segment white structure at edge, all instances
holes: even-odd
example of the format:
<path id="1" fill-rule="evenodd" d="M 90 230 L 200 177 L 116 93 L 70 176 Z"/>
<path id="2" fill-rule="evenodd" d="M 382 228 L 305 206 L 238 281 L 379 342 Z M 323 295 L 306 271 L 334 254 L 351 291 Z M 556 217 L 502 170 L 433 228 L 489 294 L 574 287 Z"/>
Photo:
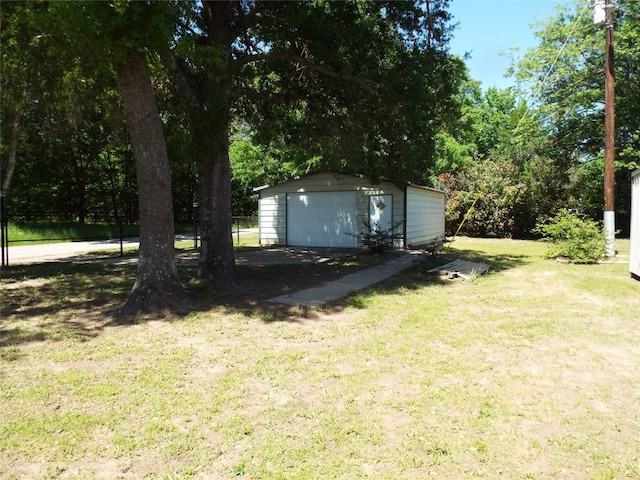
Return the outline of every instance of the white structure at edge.
<path id="1" fill-rule="evenodd" d="M 606 10 L 604 1 L 596 1 L 593 7 L 594 8 L 593 19 L 595 25 L 604 25 L 606 22 Z"/>
<path id="2" fill-rule="evenodd" d="M 629 271 L 636 279 L 640 280 L 640 168 L 632 173 L 631 214 L 630 250 Z"/>
<path id="3" fill-rule="evenodd" d="M 606 236 L 606 251 L 605 253 L 607 257 L 615 257 L 616 253 L 615 232 L 615 211 L 604 211 L 604 229 Z"/>

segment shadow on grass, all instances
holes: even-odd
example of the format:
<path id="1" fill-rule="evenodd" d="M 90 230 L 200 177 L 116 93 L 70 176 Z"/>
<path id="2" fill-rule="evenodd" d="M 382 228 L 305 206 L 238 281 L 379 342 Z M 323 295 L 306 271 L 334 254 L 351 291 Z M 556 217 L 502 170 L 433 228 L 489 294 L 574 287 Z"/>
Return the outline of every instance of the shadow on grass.
<path id="1" fill-rule="evenodd" d="M 197 310 L 204 312 L 214 310 L 242 315 L 268 322 L 284 321 L 297 322 L 318 318 L 321 311 L 312 307 L 286 305 L 270 302 L 272 298 L 313 287 L 320 286 L 327 282 L 339 279 L 351 273 L 383 263 L 397 257 L 398 253 L 393 252 L 383 255 L 373 255 L 361 252 L 356 254 L 343 255 L 321 263 L 257 265 L 240 265 L 236 267 L 238 282 L 237 288 L 229 290 L 220 290 L 209 282 L 193 278 L 185 284 L 188 291 L 198 303 Z"/>
<path id="2" fill-rule="evenodd" d="M 187 315 L 197 313 L 239 314 L 268 323 L 279 321 L 299 322 L 317 319 L 322 314 L 340 313 L 346 307 L 366 309 L 368 296 L 417 289 L 430 285 L 451 282 L 441 276 L 429 274 L 428 270 L 455 258 L 460 258 L 490 264 L 489 274 L 514 268 L 527 262 L 526 256 L 492 255 L 480 251 L 466 250 L 462 252 L 448 251 L 446 255 L 433 257 L 363 291 L 354 292 L 340 300 L 321 308 L 284 305 L 270 302 L 269 299 L 336 280 L 350 273 L 380 264 L 394 258 L 393 254 L 375 256 L 367 254 L 348 255 L 318 264 L 241 265 L 237 266 L 238 288 L 223 291 L 211 282 L 197 279 L 195 267 L 179 267 L 180 280 L 194 301 L 194 309 L 187 312 L 168 312 L 154 316 L 140 316 L 129 319 L 116 319 L 108 314 L 124 303 L 135 280 L 136 265 L 114 265 L 99 263 L 52 263 L 13 266 L 3 269 L 1 290 L 2 300 L 0 315 L 0 346 L 5 360 L 13 358 L 6 348 L 37 342 L 72 339 L 86 341 L 99 335 L 105 328 L 143 323 L 150 320 L 179 321 Z"/>
<path id="3" fill-rule="evenodd" d="M 98 264 L 44 263 L 45 264 L 9 266 L 2 270 L 2 303 L 0 314 L 2 321 L 0 332 L 0 347 L 4 347 L 49 340 L 55 341 L 72 338 L 83 340 L 95 337 L 111 321 L 104 315 L 107 311 L 114 308 L 124 301 L 133 283 L 135 276 L 135 267 Z"/>
<path id="4" fill-rule="evenodd" d="M 447 251 L 446 255 L 450 257 L 461 258 L 465 260 L 484 263 L 490 266 L 489 275 L 493 272 L 498 272 L 513 269 L 532 262 L 530 256 L 521 254 L 491 254 L 484 251 L 467 249 L 459 251 L 453 250 Z"/>
<path id="5" fill-rule="evenodd" d="M 268 302 L 268 299 L 301 290 L 340 278 L 353 271 L 360 270 L 391 259 L 384 256 L 373 257 L 369 256 L 354 256 L 324 265 L 283 265 L 267 267 L 254 267 L 243 270 L 249 277 L 252 292 L 248 291 L 246 283 L 234 292 L 229 292 L 220 296 L 218 305 L 224 305 L 231 311 L 257 318 L 267 323 L 279 321 L 297 322 L 316 319 L 322 314 L 338 314 L 346 308 L 367 309 L 369 296 L 423 288 L 429 285 L 452 283 L 442 276 L 429 273 L 430 269 L 443 265 L 457 258 L 489 264 L 490 268 L 486 275 L 515 268 L 528 262 L 526 255 L 492 254 L 477 250 L 467 250 L 459 251 L 451 250 L 445 254 L 432 257 L 426 256 L 424 263 L 420 263 L 366 289 L 345 294 L 344 298 L 330 303 L 320 308 L 277 304 Z M 350 260 L 355 265 L 353 269 L 345 268 Z M 288 279 L 283 284 L 282 277 Z"/>
<path id="6" fill-rule="evenodd" d="M 209 281 L 197 279 L 197 267 L 182 266 L 178 268 L 181 282 L 194 302 L 194 309 L 181 312 L 165 312 L 155 315 L 142 315 L 125 318 L 113 317 L 112 313 L 124 303 L 135 281 L 136 266 L 134 256 L 124 257 L 125 264 L 102 263 L 111 257 L 95 262 L 86 262 L 86 256 L 74 260 L 85 263 L 58 262 L 3 267 L 0 289 L 2 300 L 0 307 L 0 348 L 3 352 L 2 359 L 7 360 L 6 348 L 37 342 L 73 339 L 85 341 L 97 336 L 106 328 L 144 323 L 150 320 L 177 321 L 193 313 L 236 313 L 268 321 L 294 317 L 311 318 L 317 314 L 313 309 L 283 306 L 267 302 L 270 298 L 335 279 L 352 272 L 385 261 L 386 257 L 375 257 L 367 255 L 354 255 L 337 258 L 318 264 L 241 265 L 237 266 L 238 287 L 230 290 L 221 289 Z"/>

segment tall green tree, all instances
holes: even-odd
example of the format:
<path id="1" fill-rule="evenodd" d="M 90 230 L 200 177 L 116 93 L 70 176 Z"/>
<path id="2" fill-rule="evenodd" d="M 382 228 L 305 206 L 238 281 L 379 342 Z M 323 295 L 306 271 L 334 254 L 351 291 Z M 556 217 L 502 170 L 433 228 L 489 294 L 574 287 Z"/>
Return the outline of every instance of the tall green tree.
<path id="1" fill-rule="evenodd" d="M 574 190 L 579 207 L 589 213 L 602 212 L 602 182 L 587 180 L 586 176 L 597 175 L 601 177 L 601 170 L 587 164 L 602 161 L 604 145 L 604 67 L 605 27 L 593 24 L 590 6 L 581 0 L 571 4 L 560 6 L 549 20 L 539 26 L 536 34 L 540 45 L 525 54 L 512 71 L 523 86 L 527 84 L 536 95 L 535 101 L 544 119 L 544 124 L 553 138 L 556 158 L 572 158 L 580 162 L 574 173 L 581 187 Z M 629 0 L 620 0 L 615 14 L 614 39 L 615 46 L 616 134 L 616 196 L 617 224 L 625 231 L 628 227 L 630 172 L 640 165 L 640 51 L 637 46 L 640 39 L 640 3 Z M 582 187 L 599 184 L 600 192 L 584 191 Z"/>
<path id="2" fill-rule="evenodd" d="M 138 2 L 116 1 L 111 3 L 81 2 L 55 2 L 47 5 L 47 28 L 60 39 L 59 54 L 65 58 L 82 58 L 88 68 L 99 70 L 111 68 L 115 71 L 127 119 L 135 159 L 139 204 L 140 244 L 136 281 L 126 302 L 119 311 L 122 315 L 142 312 L 154 312 L 168 308 L 182 308 L 190 303 L 178 280 L 174 249 L 173 210 L 170 169 L 162 122 L 155 98 L 149 62 L 166 52 L 173 35 L 174 22 L 177 17 L 177 5 L 163 2 Z"/>
<path id="3" fill-rule="evenodd" d="M 366 173 L 374 177 L 415 178 L 415 173 L 426 170 L 434 149 L 434 137 L 440 125 L 455 108 L 451 100 L 462 77 L 463 63 L 446 52 L 449 31 L 445 0 L 428 0 L 424 2 L 331 2 L 205 1 L 200 3 L 193 2 L 184 20 L 173 65 L 185 101 L 191 108 L 191 126 L 199 154 L 200 205 L 202 232 L 200 274 L 227 286 L 235 283 L 235 275 L 231 233 L 231 177 L 229 157 L 229 127 L 233 114 L 240 116 L 255 129 L 254 140 L 262 145 L 283 140 L 285 147 L 305 152 L 308 158 L 321 157 L 324 167 Z"/>
<path id="4" fill-rule="evenodd" d="M 114 72 L 107 69 L 86 68 L 86 59 L 68 54 L 60 48 L 60 37 L 47 24 L 48 4 L 43 2 L 10 2 L 1 8 L 2 78 L 0 119 L 2 126 L 2 187 L 10 213 L 30 219 L 45 212 L 55 214 L 61 218 L 76 218 L 83 221 L 88 211 L 99 211 L 112 219 L 126 209 L 123 200 L 132 196 L 125 188 L 126 169 L 116 158 L 131 156 L 118 89 Z"/>
<path id="5" fill-rule="evenodd" d="M 32 9 L 26 5 L 17 3 L 3 6 L 0 10 L 0 31 L 2 46 L 0 50 L 2 67 L 0 98 L 1 103 L 0 116 L 1 139 L 0 152 L 3 158 L 0 165 L 1 181 L 0 195 L 8 198 L 14 177 L 21 139 L 23 121 L 38 104 L 33 102 L 33 98 L 47 82 L 48 65 L 44 61 L 50 41 L 38 26 L 38 8 Z"/>
<path id="6" fill-rule="evenodd" d="M 238 117 L 252 127 L 251 141 L 270 156 L 292 163 L 291 172 L 312 160 L 316 166 L 370 174 L 374 178 L 418 179 L 416 173 L 430 171 L 435 136 L 441 125 L 456 115 L 457 104 L 453 99 L 465 71 L 462 62 L 446 52 L 449 30 L 446 0 L 429 0 L 425 2 L 324 2 L 221 2 L 133 2 L 118 0 L 109 3 L 83 2 L 24 3 L 25 8 L 37 5 L 44 17 L 41 30 L 55 48 L 46 55 L 67 64 L 65 72 L 76 70 L 75 78 L 94 78 L 88 72 L 107 72 L 118 81 L 129 125 L 138 176 L 142 246 L 138 279 L 129 303 L 132 311 L 156 308 L 182 297 L 175 279 L 175 261 L 170 243 L 172 219 L 168 212 L 171 187 L 168 180 L 167 155 L 157 108 L 152 105 L 152 74 L 165 106 L 172 109 L 160 118 L 172 126 L 167 148 L 186 159 L 176 170 L 191 185 L 196 169 L 202 230 L 201 275 L 225 285 L 234 285 L 235 274 L 231 228 L 231 177 L 229 133 L 232 120 Z M 82 184 L 89 160 L 97 154 L 89 148 L 84 152 L 83 134 L 98 139 L 100 131 L 92 131 L 88 126 L 77 129 L 78 183 Z M 108 144 L 96 155 L 102 161 L 108 161 L 118 149 Z M 77 117 L 92 118 L 90 109 L 79 109 Z M 176 89 L 182 95 L 181 108 L 171 96 Z M 170 65 L 172 82 L 158 69 Z M 187 198 L 193 193 L 180 186 Z M 31 56 L 26 65 L 36 64 Z M 160 208 L 147 208 L 153 202 Z"/>
<path id="7" fill-rule="evenodd" d="M 552 156 L 552 143 L 542 127 L 541 119 L 536 110 L 527 106 L 524 100 L 512 89 L 498 90 L 493 87 L 482 93 L 477 82 L 469 81 L 463 90 L 462 114 L 451 133 L 445 132 L 445 137 L 448 156 L 437 164 L 448 169 L 439 171 L 439 186 L 450 194 L 447 209 L 448 231 L 454 233 L 469 211 L 462 232 L 469 235 L 486 236 L 528 236 L 538 220 L 554 212 L 557 204 L 565 202 L 567 194 L 568 174 Z"/>

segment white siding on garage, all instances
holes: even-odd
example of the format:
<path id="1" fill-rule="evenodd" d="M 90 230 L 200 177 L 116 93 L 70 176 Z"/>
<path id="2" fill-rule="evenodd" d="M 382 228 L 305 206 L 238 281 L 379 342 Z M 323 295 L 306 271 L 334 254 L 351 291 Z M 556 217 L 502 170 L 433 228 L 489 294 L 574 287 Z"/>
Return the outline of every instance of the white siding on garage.
<path id="1" fill-rule="evenodd" d="M 260 243 L 265 245 L 282 244 L 286 244 L 286 194 L 269 194 L 266 192 L 260 196 L 259 203 L 259 235 Z"/>
<path id="2" fill-rule="evenodd" d="M 629 272 L 636 278 L 640 280 L 640 169 L 632 173 L 631 214 L 630 250 Z"/>
<path id="3" fill-rule="evenodd" d="M 407 194 L 406 231 L 406 247 L 413 247 L 423 245 L 436 238 L 444 235 L 445 231 L 445 196 L 443 192 L 429 189 L 412 186 L 407 186 Z"/>
<path id="4" fill-rule="evenodd" d="M 355 247 L 357 243 L 355 235 L 357 228 L 356 191 L 351 191 L 345 192 L 323 192 L 291 193 L 287 195 L 287 244 L 294 246 L 337 247 Z"/>
<path id="5" fill-rule="evenodd" d="M 267 244 L 321 246 L 327 246 L 326 232 L 334 232 L 334 245 L 338 246 L 345 241 L 354 242 L 347 246 L 358 246 L 354 237 L 340 233 L 349 229 L 356 233 L 362 231 L 365 223 L 370 217 L 372 196 L 390 198 L 391 218 L 392 225 L 403 223 L 398 232 L 402 234 L 406 228 L 407 236 L 412 235 L 410 243 L 418 245 L 444 233 L 444 196 L 443 192 L 416 186 L 386 182 L 372 185 L 368 178 L 331 172 L 324 172 L 254 189 L 259 192 L 260 244 Z M 295 199 L 299 205 L 303 198 L 314 200 L 321 198 L 313 193 L 321 193 L 350 194 L 344 197 L 340 200 L 342 213 L 335 201 L 330 201 L 323 207 L 307 209 L 305 214 L 300 209 L 296 212 Z M 338 219 L 334 225 L 330 225 L 327 218 L 322 217 L 329 213 Z M 405 205 L 418 210 L 410 214 L 409 218 L 405 216 Z M 394 242 L 396 247 L 408 247 L 403 238 Z M 289 210 L 294 205 L 293 216 Z M 343 223 L 348 215 L 349 223 Z M 416 198 L 407 200 L 406 195 Z M 425 215 L 435 217 L 427 219 Z M 303 195 L 311 194 L 311 198 Z M 414 225 L 414 219 L 419 223 Z M 319 231 L 321 224 L 323 231 Z"/>

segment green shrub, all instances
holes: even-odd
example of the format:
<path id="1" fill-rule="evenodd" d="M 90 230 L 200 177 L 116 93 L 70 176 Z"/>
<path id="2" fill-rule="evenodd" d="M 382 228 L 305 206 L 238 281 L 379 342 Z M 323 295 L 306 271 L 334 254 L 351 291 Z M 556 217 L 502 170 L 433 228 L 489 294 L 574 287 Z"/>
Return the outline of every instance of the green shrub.
<path id="1" fill-rule="evenodd" d="M 402 225 L 402 222 L 397 223 L 388 229 L 381 229 L 377 223 L 372 224 L 369 220 L 363 221 L 364 229 L 357 234 L 349 234 L 356 237 L 360 243 L 366 246 L 373 253 L 383 253 L 383 252 L 393 248 L 394 240 L 402 238 L 402 234 L 394 231 Z"/>
<path id="2" fill-rule="evenodd" d="M 534 231 L 542 235 L 544 240 L 552 243 L 546 254 L 547 258 L 563 258 L 575 263 L 590 264 L 595 263 L 605 255 L 606 237 L 601 224 L 585 217 L 565 210 L 559 213 L 548 222 L 538 224 Z"/>

